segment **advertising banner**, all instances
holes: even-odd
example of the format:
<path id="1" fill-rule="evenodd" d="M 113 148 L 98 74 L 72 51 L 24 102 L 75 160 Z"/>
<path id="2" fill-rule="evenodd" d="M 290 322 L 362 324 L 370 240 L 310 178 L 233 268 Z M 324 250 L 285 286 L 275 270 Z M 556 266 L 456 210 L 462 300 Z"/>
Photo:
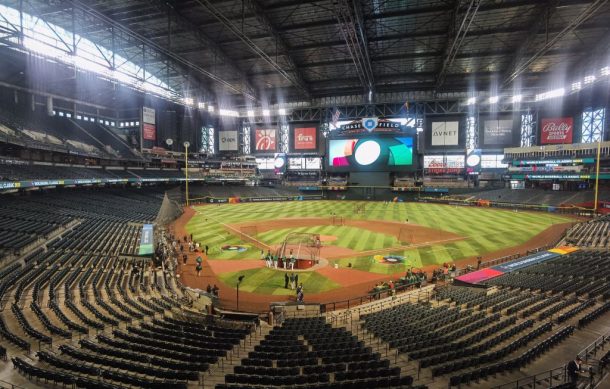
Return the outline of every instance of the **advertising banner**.
<path id="1" fill-rule="evenodd" d="M 428 174 L 459 174 L 465 167 L 465 159 L 463 155 L 453 156 L 455 155 L 445 155 L 433 156 L 426 155 L 424 158 L 424 168 L 427 169 Z"/>
<path id="2" fill-rule="evenodd" d="M 237 131 L 219 131 L 219 151 L 238 151 L 238 135 Z"/>
<path id="3" fill-rule="evenodd" d="M 277 145 L 276 137 L 277 133 L 276 129 L 255 129 L 255 151 L 270 152 L 275 152 Z"/>
<path id="4" fill-rule="evenodd" d="M 530 266 L 544 262 L 575 251 L 570 248 L 560 248 L 546 251 L 542 251 L 525 257 L 520 258 L 489 268 L 487 268 L 472 272 L 455 278 L 455 282 L 459 284 L 478 284 L 501 275 L 508 273 Z"/>
<path id="5" fill-rule="evenodd" d="M 564 118 L 559 118 L 541 119 L 541 144 L 571 144 L 573 141 L 573 117 L 566 117 Z"/>
<path id="6" fill-rule="evenodd" d="M 294 127 L 294 150 L 315 150 L 317 147 L 317 128 L 313 127 Z"/>
<path id="7" fill-rule="evenodd" d="M 431 146 L 458 146 L 458 137 L 459 121 L 433 121 L 431 129 L 432 130 L 431 137 Z"/>
<path id="8" fill-rule="evenodd" d="M 152 141 L 156 140 L 156 121 L 155 110 L 147 107 L 142 107 L 142 136 L 144 140 L 152 140 Z"/>
<path id="9" fill-rule="evenodd" d="M 484 120 L 484 132 L 483 137 L 485 145 L 507 145 L 512 143 L 513 135 L 512 133 L 514 124 L 512 119 L 505 120 Z"/>
<path id="10" fill-rule="evenodd" d="M 152 255 L 153 251 L 153 224 L 144 224 L 142 228 L 141 237 L 139 248 L 138 255 Z"/>

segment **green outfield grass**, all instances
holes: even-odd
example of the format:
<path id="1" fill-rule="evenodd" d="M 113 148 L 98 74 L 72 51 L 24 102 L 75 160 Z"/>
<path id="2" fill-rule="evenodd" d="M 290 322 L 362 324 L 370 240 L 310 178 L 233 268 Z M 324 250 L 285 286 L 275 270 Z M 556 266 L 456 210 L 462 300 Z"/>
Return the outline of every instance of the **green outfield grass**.
<path id="1" fill-rule="evenodd" d="M 235 287 L 237 282 L 237 278 L 241 275 L 245 276 L 240 286 L 240 291 L 274 295 L 294 295 L 297 293 L 293 290 L 284 288 L 285 283 L 284 276 L 285 272 L 264 268 L 259 269 L 252 269 L 244 271 L 223 273 L 219 277 L 225 284 Z M 298 282 L 304 284 L 304 293 L 317 293 L 331 290 L 341 287 L 329 279 L 314 272 L 298 273 L 299 278 Z"/>
<path id="2" fill-rule="evenodd" d="M 348 248 L 358 251 L 368 250 L 372 247 L 377 248 L 388 248 L 400 245 L 396 237 L 361 229 L 356 227 L 326 225 L 328 226 L 301 227 L 280 229 L 265 232 L 258 235 L 258 239 L 268 244 L 279 244 L 284 241 L 287 234 L 291 232 L 301 232 L 318 234 L 336 236 L 337 240 L 325 242 L 324 245 L 331 245 Z"/>
<path id="3" fill-rule="evenodd" d="M 186 227 L 188 232 L 193 234 L 195 240 L 210 246 L 210 258 L 231 260 L 260 258 L 260 250 L 227 231 L 223 224 L 233 224 L 248 221 L 259 221 L 301 217 L 331 217 L 331 213 L 351 219 L 382 220 L 403 222 L 407 219 L 412 223 L 461 235 L 464 240 L 402 250 L 392 250 L 393 254 L 404 255 L 407 259 L 404 264 L 396 265 L 379 264 L 367 256 L 357 256 L 336 261 L 342 268 L 351 263 L 353 268 L 380 274 L 391 274 L 402 273 L 409 268 L 454 261 L 520 245 L 554 224 L 569 222 L 573 219 L 553 214 L 492 209 L 477 207 L 462 207 L 423 203 L 398 203 L 366 202 L 364 214 L 354 214 L 354 205 L 362 202 L 342 201 L 295 201 L 291 202 L 252 203 L 213 205 L 196 207 L 198 214 L 190 220 Z M 337 236 L 337 241 L 325 243 L 360 251 L 379 249 L 388 249 L 401 245 L 395 237 L 349 226 L 313 226 L 307 227 L 284 228 L 260 233 L 256 238 L 268 244 L 279 244 L 289 232 L 306 232 Z M 250 270 L 248 286 L 258 293 L 283 294 L 283 274 L 267 269 Z M 338 287 L 316 273 L 324 282 L 313 279 L 306 281 L 314 284 L 308 288 L 310 292 L 317 292 Z M 223 252 L 220 247 L 227 244 L 243 244 L 249 248 L 244 252 Z M 229 273 L 220 276 L 229 285 L 234 274 Z"/>

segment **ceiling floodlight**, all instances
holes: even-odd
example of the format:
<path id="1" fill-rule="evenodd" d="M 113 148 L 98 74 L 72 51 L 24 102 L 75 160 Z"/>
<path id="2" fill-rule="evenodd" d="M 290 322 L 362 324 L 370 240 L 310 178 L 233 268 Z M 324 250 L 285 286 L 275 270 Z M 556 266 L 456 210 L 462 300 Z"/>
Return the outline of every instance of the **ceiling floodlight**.
<path id="1" fill-rule="evenodd" d="M 560 88 L 558 89 L 557 89 L 546 92 L 539 94 L 536 95 L 535 99 L 536 101 L 540 101 L 553 98 L 560 97 L 564 96 L 565 92 L 565 88 Z"/>
<path id="2" fill-rule="evenodd" d="M 580 82 L 574 82 L 573 84 L 572 82 L 571 89 L 573 91 L 577 91 L 581 89 L 582 87 L 582 83 Z"/>

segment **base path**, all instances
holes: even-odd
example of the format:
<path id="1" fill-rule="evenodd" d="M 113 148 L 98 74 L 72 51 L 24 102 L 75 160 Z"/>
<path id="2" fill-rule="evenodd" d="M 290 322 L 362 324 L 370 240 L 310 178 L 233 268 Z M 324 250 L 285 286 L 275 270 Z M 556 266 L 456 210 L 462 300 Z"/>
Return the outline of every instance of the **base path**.
<path id="1" fill-rule="evenodd" d="M 234 260 L 218 260 L 208 259 L 207 261 L 212 271 L 216 274 L 241 271 L 265 267 L 265 261 L 261 260 L 248 259 Z"/>
<path id="2" fill-rule="evenodd" d="M 427 227 L 412 223 L 399 222 L 379 220 L 355 220 L 343 218 L 343 226 L 348 226 L 367 230 L 386 235 L 393 236 L 398 239 L 405 239 L 404 243 L 413 244 L 417 244 L 428 243 L 436 241 L 456 240 L 463 237 L 457 234 Z M 333 217 L 327 217 L 295 218 L 284 218 L 272 220 L 252 221 L 224 225 L 227 230 L 241 236 L 242 229 L 255 228 L 258 233 L 274 230 L 304 227 L 324 226 L 333 225 Z"/>

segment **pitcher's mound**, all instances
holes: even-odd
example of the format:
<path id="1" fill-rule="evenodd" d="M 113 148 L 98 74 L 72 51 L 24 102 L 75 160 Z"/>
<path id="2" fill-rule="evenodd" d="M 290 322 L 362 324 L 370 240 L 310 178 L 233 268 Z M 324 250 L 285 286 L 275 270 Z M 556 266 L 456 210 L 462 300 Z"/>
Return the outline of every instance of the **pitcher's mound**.
<path id="1" fill-rule="evenodd" d="M 329 242 L 336 241 L 337 239 L 337 237 L 333 235 L 320 235 L 320 241 L 323 242 Z"/>

